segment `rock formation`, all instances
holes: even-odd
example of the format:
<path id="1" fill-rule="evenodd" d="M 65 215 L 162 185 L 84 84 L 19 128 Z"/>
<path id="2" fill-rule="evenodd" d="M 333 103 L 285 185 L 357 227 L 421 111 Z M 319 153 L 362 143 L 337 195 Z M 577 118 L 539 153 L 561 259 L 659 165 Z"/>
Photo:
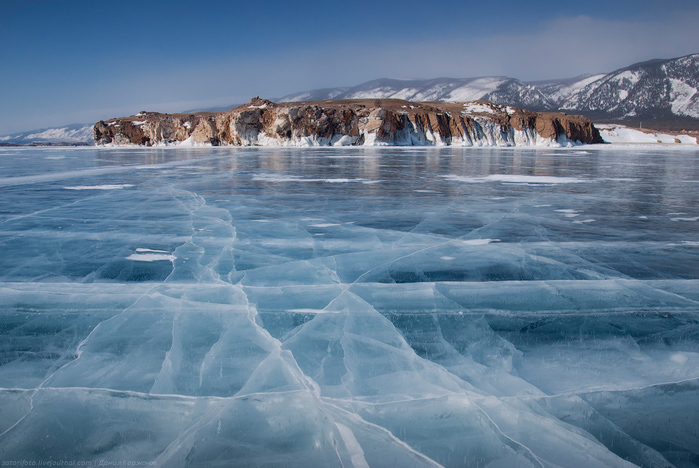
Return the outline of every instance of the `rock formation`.
<path id="1" fill-rule="evenodd" d="M 599 133 L 587 118 L 559 113 L 539 113 L 508 106 L 503 106 L 484 101 L 473 101 L 462 103 L 414 102 L 392 99 L 367 99 L 276 103 L 255 97 L 251 102 L 228 111 L 216 113 L 168 114 L 142 112 L 134 116 L 100 121 L 94 125 L 95 142 L 99 145 L 151 145 L 170 144 L 258 146 L 393 145 L 530 146 L 536 145 L 555 146 L 582 143 L 603 143 Z"/>

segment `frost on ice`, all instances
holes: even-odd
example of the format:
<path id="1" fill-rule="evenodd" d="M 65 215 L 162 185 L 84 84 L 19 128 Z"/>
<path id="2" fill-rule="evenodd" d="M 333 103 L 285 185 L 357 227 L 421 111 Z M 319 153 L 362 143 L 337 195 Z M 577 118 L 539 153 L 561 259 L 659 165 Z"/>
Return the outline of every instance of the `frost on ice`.
<path id="1" fill-rule="evenodd" d="M 391 149 L 379 148 L 265 150 L 220 148 L 120 149 L 31 149 L 20 153 L 43 161 L 28 172 L 11 150 L 3 150 L 1 258 L 0 458 L 4 460 L 149 461 L 161 466 L 486 467 L 698 466 L 699 462 L 699 266 L 696 205 L 697 155 L 689 151 L 597 148 L 588 151 L 502 148 Z"/>

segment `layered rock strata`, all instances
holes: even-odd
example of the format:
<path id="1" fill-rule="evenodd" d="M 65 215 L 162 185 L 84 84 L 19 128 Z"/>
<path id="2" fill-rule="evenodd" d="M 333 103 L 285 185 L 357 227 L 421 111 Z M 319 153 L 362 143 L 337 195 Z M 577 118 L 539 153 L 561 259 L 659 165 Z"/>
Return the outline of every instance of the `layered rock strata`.
<path id="1" fill-rule="evenodd" d="M 559 113 L 539 113 L 508 106 L 503 106 L 484 101 L 473 101 L 461 103 L 414 102 L 391 99 L 369 99 L 276 103 L 255 97 L 251 102 L 228 111 L 217 113 L 168 114 L 143 112 L 133 116 L 100 121 L 94 125 L 95 142 L 99 145 L 142 145 L 146 146 L 167 144 L 258 146 L 393 145 L 404 146 L 417 145 L 506 146 L 557 146 L 581 143 L 603 143 L 599 132 L 587 118 Z"/>

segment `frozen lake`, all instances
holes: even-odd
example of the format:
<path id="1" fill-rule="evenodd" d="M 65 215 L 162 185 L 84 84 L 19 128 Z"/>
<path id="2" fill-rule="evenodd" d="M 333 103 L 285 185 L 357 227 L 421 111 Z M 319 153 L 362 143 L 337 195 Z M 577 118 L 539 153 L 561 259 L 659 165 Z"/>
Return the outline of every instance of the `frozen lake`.
<path id="1" fill-rule="evenodd" d="M 130 463 L 162 466 L 437 467 L 699 467 L 699 150 L 596 146 L 567 149 L 486 148 L 190 149 L 3 148 L 0 157 L 0 460 Z"/>

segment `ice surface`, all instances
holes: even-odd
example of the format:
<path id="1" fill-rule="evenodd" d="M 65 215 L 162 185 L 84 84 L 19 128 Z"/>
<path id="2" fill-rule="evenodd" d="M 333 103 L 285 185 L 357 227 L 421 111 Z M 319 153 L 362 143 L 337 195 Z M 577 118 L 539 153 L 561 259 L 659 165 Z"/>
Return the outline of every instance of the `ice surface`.
<path id="1" fill-rule="evenodd" d="M 530 175 L 496 174 L 492 174 L 484 177 L 469 177 L 453 175 L 443 176 L 449 179 L 462 182 L 476 183 L 495 182 L 532 184 L 550 184 L 573 183 L 578 183 L 585 182 L 585 180 L 580 178 L 570 177 Z"/>
<path id="2" fill-rule="evenodd" d="M 147 149 L 0 148 L 0 249 L 0 457 L 3 461 L 153 463 L 159 466 L 526 467 L 699 467 L 699 235 L 696 229 L 699 154 L 691 149 L 594 147 L 584 149 L 460 148 L 340 148 L 310 149 L 162 148 Z"/>
<path id="3" fill-rule="evenodd" d="M 123 188 L 132 187 L 132 184 L 124 184 L 110 185 L 102 185 L 80 186 L 67 186 L 62 188 L 69 190 L 111 190 Z"/>

